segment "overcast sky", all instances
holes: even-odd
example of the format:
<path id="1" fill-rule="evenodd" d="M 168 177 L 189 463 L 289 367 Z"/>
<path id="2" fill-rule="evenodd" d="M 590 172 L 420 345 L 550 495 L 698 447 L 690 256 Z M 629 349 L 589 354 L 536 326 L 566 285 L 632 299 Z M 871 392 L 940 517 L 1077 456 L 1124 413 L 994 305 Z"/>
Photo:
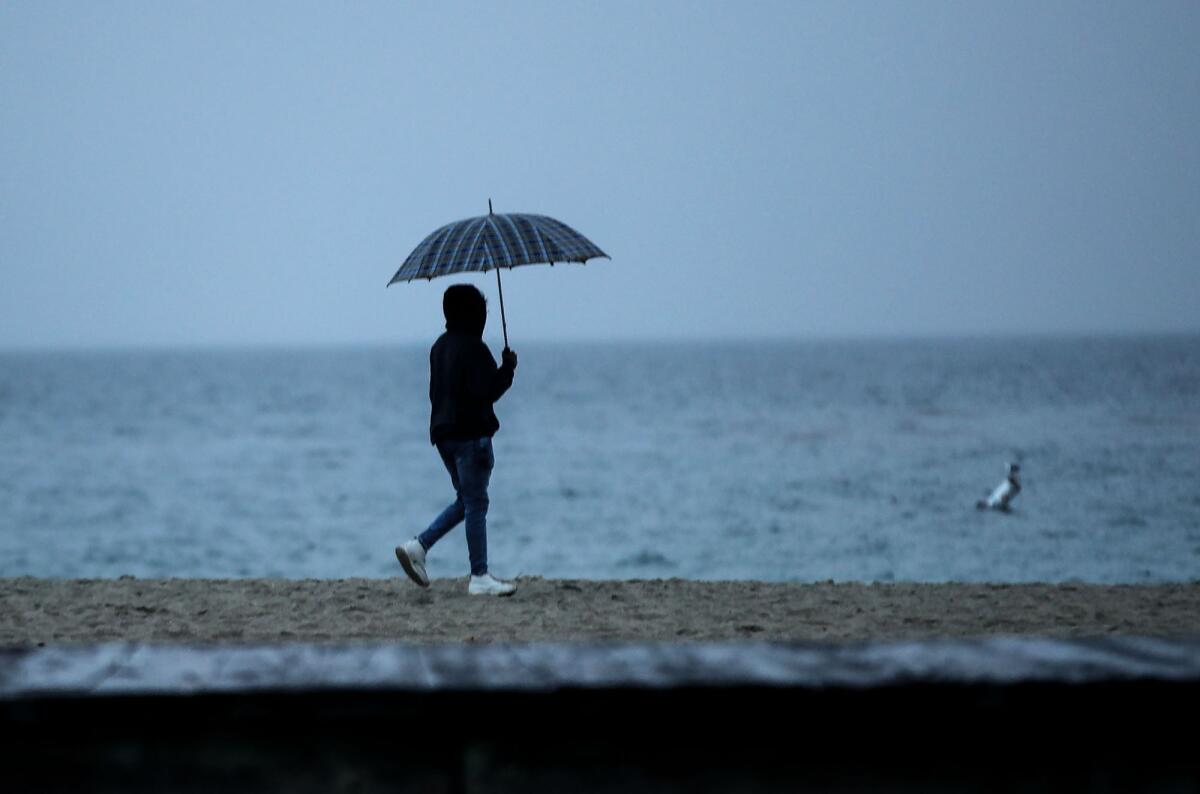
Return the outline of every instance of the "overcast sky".
<path id="1" fill-rule="evenodd" d="M 441 329 L 440 294 L 453 280 L 383 287 L 408 253 L 436 226 L 495 209 L 550 214 L 582 231 L 613 257 L 584 266 L 527 267 L 503 274 L 512 346 L 525 340 L 1200 330 L 1200 2 L 564 2 L 11 2 L 0 3 L 0 347 L 427 342 Z M 483 287 L 496 311 L 495 277 L 462 277 Z"/>

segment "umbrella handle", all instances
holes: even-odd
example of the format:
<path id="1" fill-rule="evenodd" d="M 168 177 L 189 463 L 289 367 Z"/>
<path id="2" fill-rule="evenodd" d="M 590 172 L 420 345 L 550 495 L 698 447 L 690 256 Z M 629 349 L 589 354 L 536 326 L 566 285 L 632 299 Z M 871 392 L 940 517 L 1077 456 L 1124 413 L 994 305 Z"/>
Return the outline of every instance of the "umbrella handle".
<path id="1" fill-rule="evenodd" d="M 500 269 L 498 266 L 496 269 L 497 282 L 499 294 L 502 320 L 502 325 L 505 349 L 508 350 L 508 343 L 506 321 L 504 308 L 503 293 L 500 275 Z"/>

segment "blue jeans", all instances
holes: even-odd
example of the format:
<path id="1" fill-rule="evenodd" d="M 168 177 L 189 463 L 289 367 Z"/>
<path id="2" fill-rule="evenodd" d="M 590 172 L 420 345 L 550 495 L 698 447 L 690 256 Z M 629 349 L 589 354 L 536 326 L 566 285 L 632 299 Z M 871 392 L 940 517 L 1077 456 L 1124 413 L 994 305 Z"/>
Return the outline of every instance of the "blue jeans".
<path id="1" fill-rule="evenodd" d="M 487 490 L 494 463 L 494 455 L 490 436 L 466 441 L 448 440 L 438 442 L 437 449 L 448 472 L 457 496 L 456 500 L 443 511 L 417 539 L 426 551 L 465 518 L 465 529 L 472 575 L 479 576 L 488 573 L 487 554 L 486 519 L 489 503 Z"/>

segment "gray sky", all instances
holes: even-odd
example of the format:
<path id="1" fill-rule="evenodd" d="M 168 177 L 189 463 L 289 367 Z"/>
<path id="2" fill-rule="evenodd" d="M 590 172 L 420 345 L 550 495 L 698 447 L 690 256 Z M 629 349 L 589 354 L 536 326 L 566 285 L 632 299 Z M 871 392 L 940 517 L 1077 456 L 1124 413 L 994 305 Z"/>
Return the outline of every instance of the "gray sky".
<path id="1" fill-rule="evenodd" d="M 537 339 L 1200 330 L 1200 4 L 1151 2 L 517 2 L 513 3 L 11 2 L 0 4 L 0 347 L 427 341 L 441 328 L 440 295 L 451 279 L 383 288 L 409 251 L 437 226 L 487 210 L 549 213 L 582 231 L 613 257 L 586 266 L 526 267 L 503 275 L 513 347 Z M 495 310 L 495 276 L 470 276 L 489 296 Z"/>

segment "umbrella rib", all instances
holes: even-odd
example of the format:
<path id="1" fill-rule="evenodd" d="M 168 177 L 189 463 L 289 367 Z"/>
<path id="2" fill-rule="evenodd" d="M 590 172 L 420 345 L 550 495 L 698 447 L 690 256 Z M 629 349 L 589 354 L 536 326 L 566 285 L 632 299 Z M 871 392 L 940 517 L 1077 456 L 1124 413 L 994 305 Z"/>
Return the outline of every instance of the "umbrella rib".
<path id="1" fill-rule="evenodd" d="M 572 252 L 574 248 L 570 243 L 569 238 L 564 234 L 563 230 L 553 223 L 548 223 L 547 226 L 554 244 L 563 254 L 565 260 L 570 261 L 574 259 Z M 554 219 L 546 219 L 550 221 Z"/>
<path id="2" fill-rule="evenodd" d="M 451 254 L 451 263 L 454 264 L 458 262 L 458 255 L 462 242 L 469 231 L 471 221 L 465 221 L 460 226 L 460 233 L 457 238 L 455 246 Z"/>
<path id="3" fill-rule="evenodd" d="M 588 258 L 601 257 L 609 257 L 589 239 L 561 221 L 551 218 L 549 220 L 558 229 L 558 233 L 568 242 L 567 249 L 574 251 L 576 260 L 585 263 Z"/>
<path id="4" fill-rule="evenodd" d="M 505 220 L 511 229 L 513 234 L 521 248 L 523 260 L 520 264 L 529 264 L 535 261 L 532 258 L 521 234 L 515 223 L 508 214 L 500 216 Z"/>
<path id="5" fill-rule="evenodd" d="M 536 230 L 540 244 L 543 250 L 543 254 L 546 258 L 546 261 L 553 265 L 555 261 L 563 261 L 563 257 L 559 256 L 561 252 L 561 247 L 557 246 L 552 240 L 548 240 L 543 230 L 539 226 Z"/>
<path id="6" fill-rule="evenodd" d="M 477 232 L 468 250 L 468 257 L 473 258 L 479 239 L 483 232 L 485 226 L 484 222 L 480 222 Z M 486 251 L 487 247 L 485 242 L 484 249 Z M 477 220 L 483 221 L 485 219 L 481 218 Z M 489 250 L 488 253 L 488 257 L 491 258 Z"/>
<path id="7" fill-rule="evenodd" d="M 529 221 L 530 226 L 534 233 L 541 249 L 542 255 L 545 262 L 553 263 L 554 258 L 547 249 L 546 241 L 539 224 L 533 220 L 532 215 Z"/>
<path id="8" fill-rule="evenodd" d="M 446 243 L 453 233 L 455 224 L 449 224 L 445 229 L 445 235 L 441 238 L 439 247 L 433 259 L 435 263 L 440 261 L 442 252 L 444 250 Z"/>
<path id="9" fill-rule="evenodd" d="M 483 242 L 482 246 L 488 260 L 492 265 L 493 269 L 498 269 L 499 267 L 487 243 L 486 238 Z M 484 271 L 486 273 L 486 267 Z"/>
<path id="10" fill-rule="evenodd" d="M 494 216 L 487 216 L 486 221 L 495 233 L 498 241 L 503 249 L 503 252 L 510 268 L 514 266 L 515 264 L 507 243 L 493 221 Z M 498 263 L 494 263 L 498 267 Z"/>

